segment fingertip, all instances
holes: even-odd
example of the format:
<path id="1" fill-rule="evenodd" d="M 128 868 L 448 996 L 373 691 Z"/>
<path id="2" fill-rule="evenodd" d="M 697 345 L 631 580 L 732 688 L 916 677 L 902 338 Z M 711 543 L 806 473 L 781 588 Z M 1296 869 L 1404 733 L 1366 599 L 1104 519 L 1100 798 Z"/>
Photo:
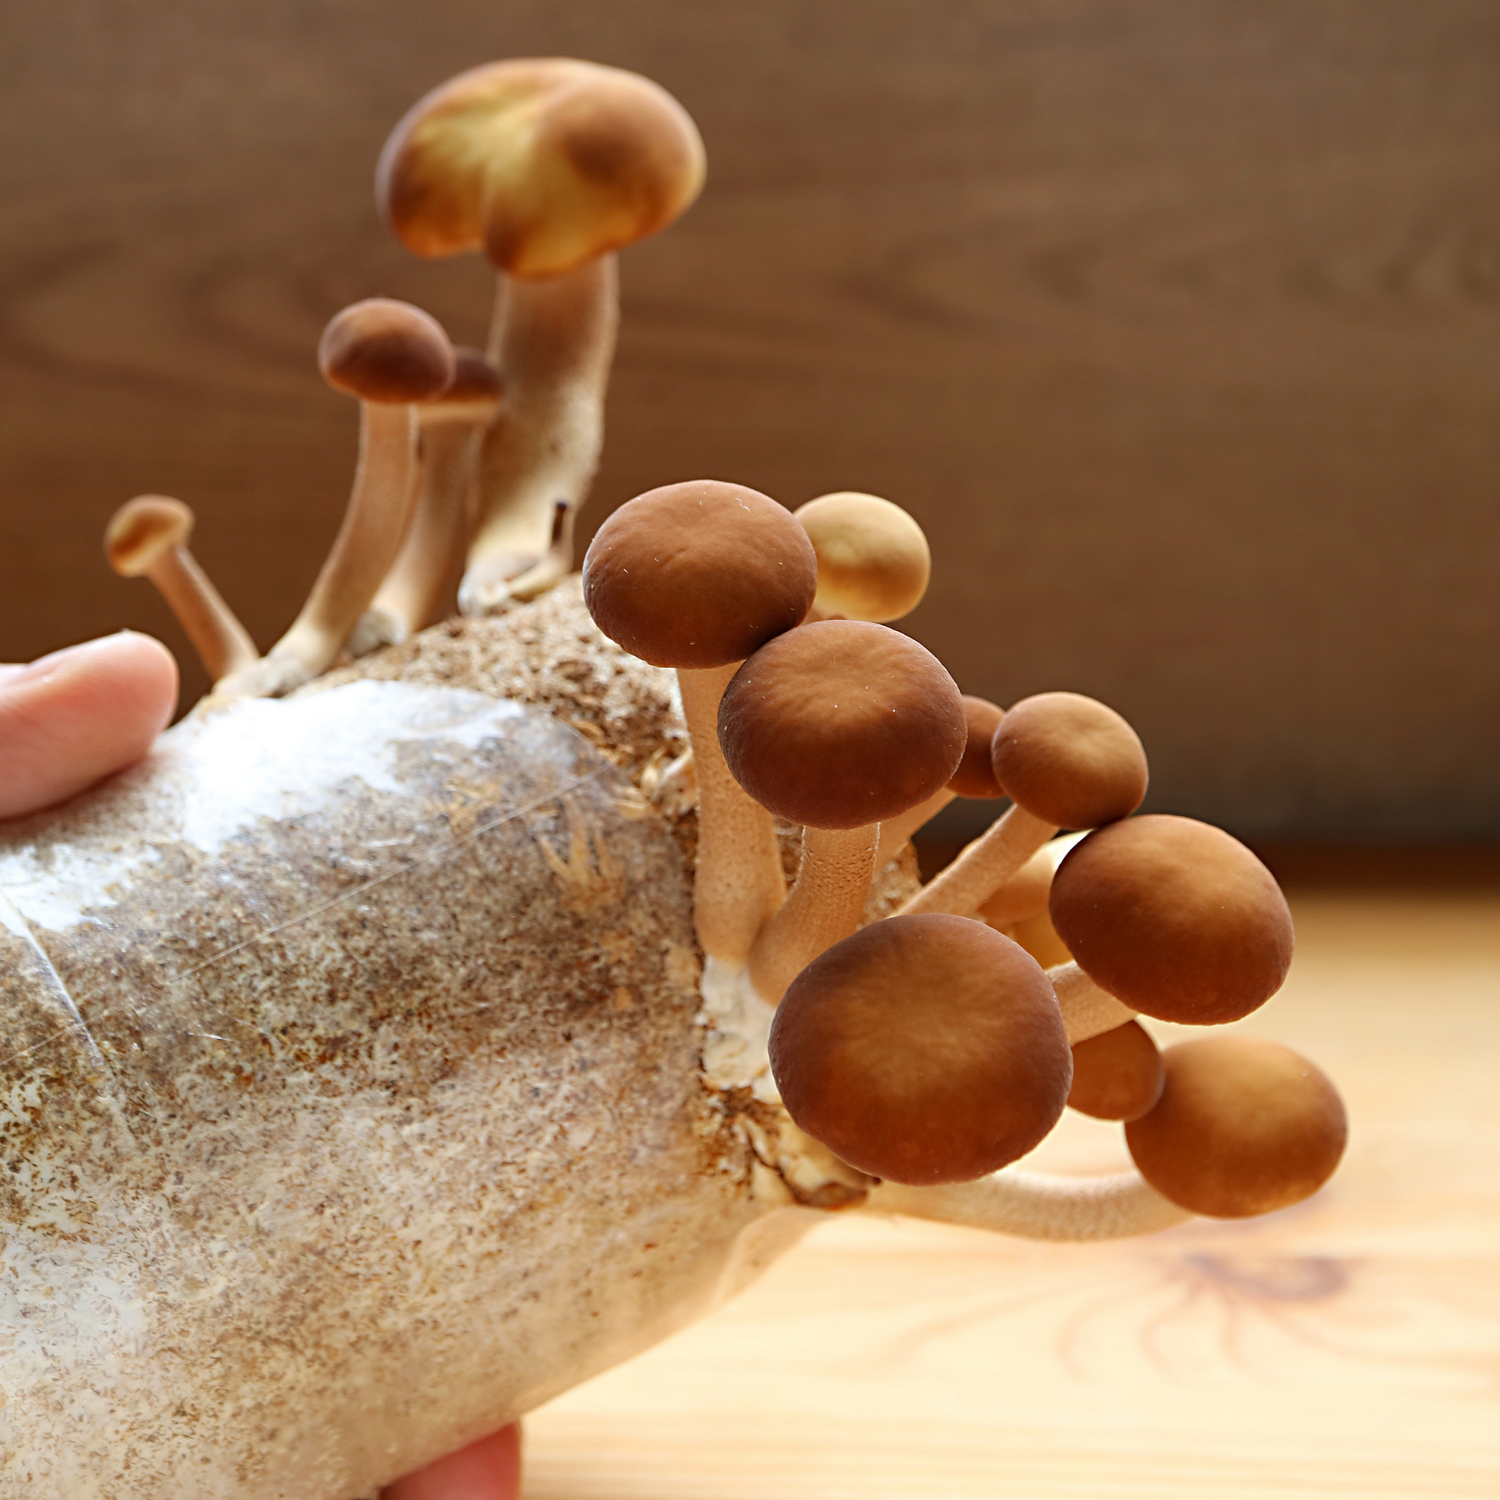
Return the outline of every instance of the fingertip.
<path id="1" fill-rule="evenodd" d="M 521 1458 L 521 1432 L 518 1424 L 513 1424 L 403 1477 L 381 1491 L 380 1500 L 517 1500 L 520 1490 Z"/>
<path id="2" fill-rule="evenodd" d="M 178 692 L 178 671 L 171 653 L 155 639 L 132 632 L 123 632 L 53 653 L 0 679 L 0 818 L 18 816 L 53 805 L 141 759 L 171 716 Z"/>

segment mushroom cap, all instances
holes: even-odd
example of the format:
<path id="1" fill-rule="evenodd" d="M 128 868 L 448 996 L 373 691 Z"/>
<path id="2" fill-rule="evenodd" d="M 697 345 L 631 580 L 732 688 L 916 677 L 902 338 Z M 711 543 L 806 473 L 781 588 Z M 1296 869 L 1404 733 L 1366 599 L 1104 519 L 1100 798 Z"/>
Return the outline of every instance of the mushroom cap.
<path id="1" fill-rule="evenodd" d="M 1290 910 L 1271 873 L 1243 844 L 1211 825 L 1175 815 L 1143 815 L 1096 830 L 1070 850 L 1054 878 L 1048 910 L 1055 928 L 1082 969 L 1103 988 L 1135 1010 L 1163 1020 L 1191 1024 L 1215 1024 L 1236 1020 L 1257 1008 L 1281 986 L 1292 958 L 1294 935 Z"/>
<path id="2" fill-rule="evenodd" d="M 1131 1020 L 1118 1027 L 1075 1044 L 1072 1049 L 1074 1065 L 1073 1080 L 1067 1102 L 1070 1107 L 1095 1118 L 1127 1122 L 1140 1118 L 1155 1106 L 1162 1093 L 1164 1073 L 1160 1052 L 1152 1038 L 1137 1021 Z"/>
<path id="3" fill-rule="evenodd" d="M 423 402 L 419 408 L 419 420 L 423 425 L 447 422 L 488 425 L 498 412 L 502 397 L 503 383 L 499 374 L 481 350 L 468 346 L 453 346 L 454 374 L 448 386 Z"/>
<path id="4" fill-rule="evenodd" d="M 918 523 L 902 508 L 877 496 L 858 492 L 836 492 L 806 502 L 794 513 L 807 531 L 818 557 L 818 588 L 814 606 L 821 616 L 885 623 L 905 616 L 921 601 L 930 579 L 931 561 L 927 541 Z"/>
<path id="5" fill-rule="evenodd" d="M 996 778 L 1009 797 L 1029 813 L 1060 828 L 1092 828 L 1128 816 L 1144 799 L 1148 777 L 1145 752 L 1133 729 L 1118 713 L 1092 698 L 1069 692 L 1049 692 L 1025 698 L 1008 709 L 992 741 L 992 766 Z"/>
<path id="6" fill-rule="evenodd" d="M 427 313 L 407 303 L 385 298 L 370 298 L 347 307 L 331 318 L 320 339 L 318 351 L 319 367 L 328 385 L 366 401 L 382 404 L 406 404 L 428 401 L 449 387 L 455 373 L 454 351 L 441 325 Z"/>
<path id="7" fill-rule="evenodd" d="M 719 710 L 719 739 L 730 771 L 749 794 L 777 816 L 822 829 L 853 829 L 887 820 L 929 798 L 949 781 L 964 750 L 964 719 L 961 696 L 950 675 L 926 648 L 888 627 L 860 621 L 832 620 L 803 625 L 771 640 L 744 663 L 724 691 Z"/>
<path id="8" fill-rule="evenodd" d="M 558 275 L 665 228 L 697 198 L 704 176 L 704 151 L 697 129 L 683 107 L 660 86 L 632 72 L 567 58 L 510 59 L 467 70 L 427 94 L 400 121 L 382 149 L 376 180 L 377 203 L 396 235 L 420 256 L 445 256 L 482 248 L 497 268 L 522 278 Z"/>
<path id="9" fill-rule="evenodd" d="M 194 514 L 186 504 L 176 499 L 158 495 L 143 495 L 128 501 L 116 511 L 108 525 L 105 536 L 106 558 L 112 570 L 123 578 L 146 574 L 161 556 L 187 542 L 194 525 Z"/>
<path id="10" fill-rule="evenodd" d="M 721 481 L 700 480 L 660 487 L 628 501 L 605 520 L 587 551 L 582 572 L 584 600 L 599 630 L 627 651 L 653 665 L 692 669 L 719 667 L 745 659 L 773 637 L 800 624 L 811 604 L 816 586 L 816 558 L 805 532 L 786 509 L 758 491 Z"/>
<path id="11" fill-rule="evenodd" d="M 980 799 L 995 799 L 1005 794 L 994 773 L 991 754 L 991 743 L 1004 714 L 1001 708 L 988 700 L 970 695 L 963 695 L 962 702 L 966 723 L 966 743 L 960 763 L 948 785 L 950 790 L 962 797 Z"/>
<path id="12" fill-rule="evenodd" d="M 1153 1188 L 1183 1209 L 1210 1217 L 1240 1218 L 1285 1208 L 1310 1196 L 1330 1178 L 1344 1152 L 1348 1124 L 1341 1099 L 1329 1079 L 1313 1064 L 1287 1048 L 1259 1038 L 1233 1035 L 1195 1039 L 1170 1048 L 1163 1054 L 1165 1081 L 1160 1101 L 1148 1114 L 1126 1125 L 1126 1142 L 1139 1171 Z"/>
<path id="13" fill-rule="evenodd" d="M 912 1185 L 974 1180 L 1014 1160 L 1038 1144 L 1060 1117 L 1071 1081 L 1072 1061 L 1056 996 L 1039 966 L 1016 944 L 978 922 L 944 913 L 894 917 L 869 925 L 822 954 L 794 979 L 772 1021 L 769 1044 L 772 1071 L 784 1104 L 797 1125 L 851 1165 L 873 1175 Z"/>

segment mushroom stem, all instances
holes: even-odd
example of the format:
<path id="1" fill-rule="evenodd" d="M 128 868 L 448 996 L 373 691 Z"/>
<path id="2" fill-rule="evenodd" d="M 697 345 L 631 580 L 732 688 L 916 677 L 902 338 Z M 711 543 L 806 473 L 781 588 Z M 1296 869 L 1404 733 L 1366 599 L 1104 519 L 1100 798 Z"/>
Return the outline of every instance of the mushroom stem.
<path id="1" fill-rule="evenodd" d="M 1073 961 L 1045 970 L 1058 996 L 1070 1047 L 1135 1019 L 1138 1014 L 1099 986 Z"/>
<path id="2" fill-rule="evenodd" d="M 875 1185 L 858 1211 L 919 1218 L 983 1229 L 1027 1239 L 1082 1242 L 1125 1238 L 1157 1232 L 1192 1217 L 1152 1189 L 1136 1171 L 1082 1178 L 1059 1178 L 1013 1168 L 976 1181 L 938 1186 L 909 1186 L 887 1181 Z"/>
<path id="3" fill-rule="evenodd" d="M 809 826 L 804 829 L 801 859 L 792 891 L 757 936 L 749 958 L 749 978 L 758 996 L 769 1004 L 777 1004 L 794 977 L 815 958 L 856 931 L 868 896 L 878 831 L 876 824 L 848 830 L 825 830 Z"/>
<path id="4" fill-rule="evenodd" d="M 447 618 L 456 608 L 457 591 L 474 522 L 474 476 L 479 430 L 473 421 L 429 421 L 421 424 L 418 442 L 417 489 L 411 521 L 393 567 L 348 639 L 351 656 L 359 657 L 383 645 L 399 644 L 414 632 Z"/>
<path id="5" fill-rule="evenodd" d="M 730 969 L 744 969 L 758 933 L 783 902 L 785 887 L 773 817 L 744 791 L 731 774 L 722 754 L 717 729 L 719 707 L 725 688 L 741 664 L 736 662 L 716 668 L 679 669 L 677 674 L 698 784 L 698 844 L 694 888 L 695 927 L 705 955 Z"/>
<path id="6" fill-rule="evenodd" d="M 896 857 L 902 847 L 916 832 L 954 800 L 957 794 L 945 786 L 924 801 L 894 818 L 880 824 L 875 854 L 875 868 L 879 869 Z"/>
<path id="7" fill-rule="evenodd" d="M 179 546 L 164 552 L 147 571 L 147 576 L 163 597 L 191 641 L 213 682 L 255 663 L 259 655 L 253 640 L 186 547 Z"/>
<path id="8" fill-rule="evenodd" d="M 350 500 L 340 531 L 306 602 L 292 626 L 264 659 L 220 683 L 220 691 L 251 696 L 279 696 L 317 677 L 334 662 L 359 617 L 369 605 L 400 550 L 414 500 L 415 411 L 411 405 L 362 401 L 359 457 Z"/>
<path id="9" fill-rule="evenodd" d="M 945 913 L 972 916 L 991 895 L 1015 875 L 1059 830 L 1014 803 L 982 836 L 969 844 L 957 858 L 902 907 L 899 914 Z"/>
<path id="10" fill-rule="evenodd" d="M 603 434 L 603 405 L 618 323 L 617 257 L 609 252 L 560 275 L 533 279 L 501 276 L 491 350 L 506 384 L 506 406 L 484 439 L 480 457 L 480 520 L 458 596 L 461 610 L 470 617 L 502 611 L 518 599 L 542 592 L 571 568 L 571 516 L 580 508 L 597 465 Z M 569 514 L 559 537 L 557 505 L 566 504 Z"/>

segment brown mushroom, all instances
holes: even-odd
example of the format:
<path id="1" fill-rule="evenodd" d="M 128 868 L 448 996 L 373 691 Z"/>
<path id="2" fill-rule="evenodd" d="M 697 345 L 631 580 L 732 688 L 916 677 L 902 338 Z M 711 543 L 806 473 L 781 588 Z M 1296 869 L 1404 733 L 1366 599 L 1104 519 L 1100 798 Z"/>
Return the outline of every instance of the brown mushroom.
<path id="1" fill-rule="evenodd" d="M 1257 1008 L 1281 986 L 1292 958 L 1294 932 L 1286 901 L 1270 872 L 1250 851 L 1224 831 L 1194 820 L 1170 815 L 1147 815 L 1119 822 L 1088 835 L 1066 856 L 1053 882 L 1049 914 L 1058 933 L 1085 974 L 1132 1009 L 1160 1019 L 1191 1024 L 1215 1024 L 1236 1020 Z"/>
<path id="2" fill-rule="evenodd" d="M 998 798 L 1004 794 L 994 776 L 989 747 L 1004 711 L 988 700 L 963 694 L 962 701 L 966 725 L 965 749 L 958 768 L 948 783 L 929 798 L 901 815 L 882 822 L 876 852 L 875 864 L 877 869 L 894 857 L 913 834 L 958 796 L 982 799 Z"/>
<path id="3" fill-rule="evenodd" d="M 401 643 L 412 633 L 452 615 L 476 512 L 475 461 L 480 434 L 492 423 L 501 405 L 501 380 L 482 352 L 469 347 L 454 347 L 454 378 L 448 387 L 415 407 L 418 432 L 416 498 L 412 517 L 394 565 L 348 639 L 350 655 L 358 657 L 384 645 Z"/>
<path id="4" fill-rule="evenodd" d="M 110 567 L 122 577 L 147 576 L 156 587 L 191 640 L 213 682 L 257 661 L 258 655 L 252 639 L 188 550 L 187 543 L 194 525 L 194 514 L 186 504 L 169 496 L 147 495 L 130 500 L 115 513 L 106 531 L 105 550 Z"/>
<path id="5" fill-rule="evenodd" d="M 696 197 L 703 179 L 703 146 L 691 119 L 670 94 L 637 74 L 572 59 L 546 58 L 496 62 L 460 74 L 424 97 L 399 123 L 385 145 L 377 173 L 377 197 L 389 224 L 406 246 L 422 256 L 445 256 L 482 248 L 501 276 L 489 349 L 507 384 L 507 407 L 484 441 L 480 462 L 481 512 L 459 603 L 468 615 L 499 609 L 561 577 L 555 535 L 559 502 L 570 516 L 581 505 L 598 460 L 604 391 L 615 338 L 618 300 L 614 252 L 670 224 Z"/>
<path id="6" fill-rule="evenodd" d="M 931 570 L 930 550 L 919 524 L 899 506 L 876 496 L 859 492 L 835 492 L 807 502 L 794 513 L 806 529 L 818 558 L 818 588 L 809 620 L 845 619 L 887 624 L 912 612 L 926 592 Z"/>
<path id="7" fill-rule="evenodd" d="M 799 1126 L 857 1169 L 902 1183 L 927 1184 L 973 1180 L 1013 1161 L 1037 1145 L 1060 1117 L 1071 1080 L 1071 1054 L 1050 985 L 1035 962 L 1010 940 L 975 921 L 939 914 L 889 919 L 869 925 L 818 957 L 792 981 L 772 1023 L 769 1046 L 772 1070 L 785 1107 Z"/>
<path id="8" fill-rule="evenodd" d="M 741 662 L 774 636 L 799 624 L 810 605 L 816 588 L 816 560 L 806 534 L 784 507 L 757 491 L 718 481 L 690 481 L 649 491 L 616 510 L 601 526 L 584 558 L 584 600 L 601 632 L 628 651 L 654 665 L 676 667 L 695 762 L 699 799 L 699 845 L 694 889 L 695 921 L 705 954 L 731 971 L 743 968 L 757 933 L 783 900 L 785 888 L 772 817 L 733 780 L 720 751 L 717 729 L 720 698 Z"/>
<path id="9" fill-rule="evenodd" d="M 1141 743 L 1126 721 L 1102 703 L 1078 694 L 1057 691 L 1023 699 L 1007 711 L 992 740 L 992 769 L 1014 805 L 904 907 L 903 912 L 948 911 L 959 915 L 973 913 L 1062 828 L 1092 828 L 1128 816 L 1143 800 L 1147 785 L 1147 763 Z"/>
<path id="10" fill-rule="evenodd" d="M 1139 1022 L 1134 1020 L 1073 1045 L 1073 1080 L 1067 1102 L 1070 1107 L 1095 1118 L 1128 1122 L 1139 1118 L 1155 1106 L 1162 1092 L 1164 1073 L 1159 1048 Z"/>
<path id="11" fill-rule="evenodd" d="M 1289 1049 L 1258 1038 L 1230 1035 L 1197 1039 L 1169 1048 L 1163 1055 L 1165 1081 L 1160 1100 L 1151 1111 L 1126 1126 L 1126 1143 L 1145 1180 L 1166 1198 L 1192 1212 L 1217 1218 L 1239 1218 L 1276 1211 L 1308 1198 L 1329 1179 L 1342 1156 L 1348 1135 L 1345 1111 L 1334 1086 L 1318 1068 Z"/>
<path id="12" fill-rule="evenodd" d="M 454 376 L 454 353 L 440 325 L 424 311 L 402 302 L 376 297 L 345 308 L 328 323 L 319 345 L 319 365 L 325 379 L 333 388 L 358 397 L 361 409 L 360 450 L 353 487 L 341 528 L 300 615 L 264 659 L 224 680 L 220 691 L 246 696 L 279 696 L 315 677 L 332 665 L 399 554 L 414 502 L 415 403 L 427 401 L 447 387 Z"/>
<path id="13" fill-rule="evenodd" d="M 915 641 L 880 624 L 830 619 L 776 636 L 746 661 L 725 690 L 718 715 L 719 740 L 730 772 L 753 798 L 776 815 L 804 826 L 802 859 L 792 893 L 757 938 L 748 962 L 751 981 L 760 998 L 774 1005 L 796 973 L 817 955 L 855 930 L 867 897 L 879 824 L 927 800 L 952 778 L 965 746 L 965 712 L 957 688 L 940 662 Z"/>

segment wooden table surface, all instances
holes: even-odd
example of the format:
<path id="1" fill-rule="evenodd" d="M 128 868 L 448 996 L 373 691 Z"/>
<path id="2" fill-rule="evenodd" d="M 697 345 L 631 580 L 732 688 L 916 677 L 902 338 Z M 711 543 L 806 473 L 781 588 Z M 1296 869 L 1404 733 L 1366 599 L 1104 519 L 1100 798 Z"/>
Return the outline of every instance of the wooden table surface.
<path id="1" fill-rule="evenodd" d="M 527 1500 L 852 1500 L 1059 1497 L 1355 1497 L 1366 1500 L 1500 1496 L 1500 894 L 1356 895 L 1323 892 L 1294 897 L 1300 948 L 1287 988 L 1244 1028 L 1288 1042 L 1318 1060 L 1343 1089 L 1353 1123 L 1349 1153 L 1333 1184 L 1309 1204 L 1248 1224 L 1197 1221 L 1151 1239 L 1099 1246 L 1036 1245 L 907 1221 L 831 1219 L 744 1296 L 666 1345 L 560 1399 L 529 1421 Z M 1037 1159 L 1062 1171 L 1106 1170 L 1124 1159 L 1118 1129 L 1070 1115 Z"/>

